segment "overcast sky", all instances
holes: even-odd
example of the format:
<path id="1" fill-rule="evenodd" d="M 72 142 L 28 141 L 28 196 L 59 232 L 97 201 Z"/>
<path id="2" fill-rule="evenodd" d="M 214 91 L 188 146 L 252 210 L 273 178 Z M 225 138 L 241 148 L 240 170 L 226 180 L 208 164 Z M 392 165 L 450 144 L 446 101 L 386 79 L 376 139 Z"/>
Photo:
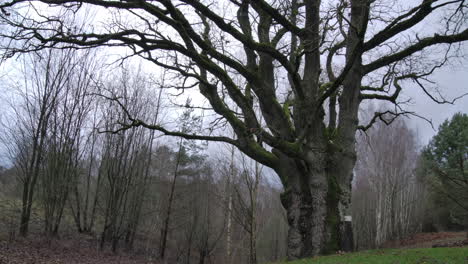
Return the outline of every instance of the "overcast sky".
<path id="1" fill-rule="evenodd" d="M 414 127 L 420 139 L 420 143 L 424 145 L 435 135 L 440 124 L 445 120 L 450 118 L 457 112 L 468 113 L 468 96 L 458 99 L 453 105 L 449 104 L 438 104 L 433 101 L 427 96 L 417 87 L 407 87 L 404 92 L 404 94 L 413 97 L 413 105 L 409 106 L 408 109 L 416 112 L 422 116 L 432 120 L 435 130 L 431 126 L 428 122 L 418 118 L 411 118 L 411 123 Z M 451 100 L 468 92 L 468 62 L 465 61 L 465 65 L 449 66 L 439 72 L 435 73 L 433 80 L 439 84 L 440 91 L 447 100 Z"/>

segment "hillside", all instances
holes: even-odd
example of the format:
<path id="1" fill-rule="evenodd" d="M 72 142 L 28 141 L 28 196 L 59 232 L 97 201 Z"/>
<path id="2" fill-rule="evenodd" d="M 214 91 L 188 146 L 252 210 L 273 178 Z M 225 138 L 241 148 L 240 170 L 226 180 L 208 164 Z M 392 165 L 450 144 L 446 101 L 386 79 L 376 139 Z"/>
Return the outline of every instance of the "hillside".
<path id="1" fill-rule="evenodd" d="M 43 237 L 39 237 L 24 239 L 18 238 L 14 240 L 0 239 L 0 264 L 109 264 L 159 264 L 154 253 L 154 247 L 150 244 L 146 245 L 146 250 L 140 251 L 112 253 L 109 249 L 99 250 L 99 240 L 87 235 L 74 236 L 48 240 Z M 325 256 L 290 262 L 278 262 L 269 264 L 468 264 L 468 247 L 452 247 L 432 248 L 430 247 L 445 244 L 462 245 L 465 233 L 460 232 L 428 233 L 418 234 L 406 240 L 402 240 L 399 248 L 363 251 L 353 253 Z M 242 264 L 248 262 L 233 262 L 233 264 Z"/>

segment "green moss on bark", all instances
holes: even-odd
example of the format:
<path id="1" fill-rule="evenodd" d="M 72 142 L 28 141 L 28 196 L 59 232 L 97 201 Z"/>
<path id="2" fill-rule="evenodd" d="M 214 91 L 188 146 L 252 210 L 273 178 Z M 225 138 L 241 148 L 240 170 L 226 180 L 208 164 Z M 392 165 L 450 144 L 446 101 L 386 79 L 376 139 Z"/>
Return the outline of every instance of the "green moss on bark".
<path id="1" fill-rule="evenodd" d="M 322 251 L 322 254 L 330 254 L 335 253 L 340 250 L 340 224 L 341 220 L 338 206 L 340 200 L 341 190 L 337 181 L 335 177 L 330 175 L 328 178 L 327 208 L 326 227 L 326 239 L 325 244 Z"/>

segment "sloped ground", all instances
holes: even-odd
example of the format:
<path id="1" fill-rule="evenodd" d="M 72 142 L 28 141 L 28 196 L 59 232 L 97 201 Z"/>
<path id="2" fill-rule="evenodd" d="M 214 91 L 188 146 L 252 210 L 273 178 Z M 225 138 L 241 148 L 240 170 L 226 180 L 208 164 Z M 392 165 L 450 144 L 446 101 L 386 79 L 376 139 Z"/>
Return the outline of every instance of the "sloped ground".
<path id="1" fill-rule="evenodd" d="M 467 238 L 466 232 L 438 232 L 436 233 L 421 233 L 415 234 L 405 239 L 397 241 L 390 241 L 384 244 L 382 248 L 420 248 L 443 247 L 453 247 L 467 245 L 468 247 L 468 241 L 464 242 Z"/>
<path id="2" fill-rule="evenodd" d="M 13 242 L 0 241 L 0 264 L 102 264 L 136 264 L 157 263 L 140 256 L 134 256 L 124 253 L 114 254 L 108 251 L 100 251 L 97 247 L 96 243 L 82 238 L 76 239 L 63 239 L 49 242 L 43 239 L 21 240 L 17 240 Z"/>
<path id="3" fill-rule="evenodd" d="M 468 264 L 468 246 L 461 246 L 466 237 L 466 233 L 460 232 L 442 232 L 440 233 L 426 233 L 418 234 L 403 240 L 390 242 L 385 245 L 388 249 L 358 252 L 350 254 L 341 254 L 291 262 L 286 264 L 387 264 Z M 99 251 L 96 240 L 86 236 L 78 236 L 48 241 L 42 238 L 30 238 L 26 240 L 18 239 L 10 243 L 6 239 L 0 240 L 0 264 L 125 264 L 147 264 L 156 262 L 140 255 L 133 255 L 125 253 L 114 254 L 109 251 Z M 434 246 L 448 246 L 450 247 L 431 248 Z"/>

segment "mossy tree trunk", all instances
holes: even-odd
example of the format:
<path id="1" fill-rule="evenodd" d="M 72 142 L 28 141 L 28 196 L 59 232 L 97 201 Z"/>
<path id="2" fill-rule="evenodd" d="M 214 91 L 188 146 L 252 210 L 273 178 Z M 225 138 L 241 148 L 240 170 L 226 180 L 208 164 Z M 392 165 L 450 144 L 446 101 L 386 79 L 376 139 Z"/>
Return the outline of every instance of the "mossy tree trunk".
<path id="1" fill-rule="evenodd" d="M 296 259 L 308 256 L 333 253 L 345 249 L 352 250 L 352 233 L 349 228 L 351 223 L 345 228 L 345 216 L 349 215 L 351 184 L 351 173 L 342 175 L 337 174 L 345 169 L 339 167 L 345 164 L 342 154 L 334 153 L 326 143 L 326 139 L 322 138 L 308 153 L 306 161 L 293 159 L 278 152 L 276 153 L 280 158 L 280 163 L 276 170 L 281 179 L 285 188 L 281 198 L 282 203 L 287 212 L 287 217 L 289 226 L 288 237 L 288 250 L 287 254 L 289 259 Z M 342 162 L 337 163 L 333 160 L 340 155 Z M 350 155 L 349 166 L 353 165 L 354 158 Z"/>

